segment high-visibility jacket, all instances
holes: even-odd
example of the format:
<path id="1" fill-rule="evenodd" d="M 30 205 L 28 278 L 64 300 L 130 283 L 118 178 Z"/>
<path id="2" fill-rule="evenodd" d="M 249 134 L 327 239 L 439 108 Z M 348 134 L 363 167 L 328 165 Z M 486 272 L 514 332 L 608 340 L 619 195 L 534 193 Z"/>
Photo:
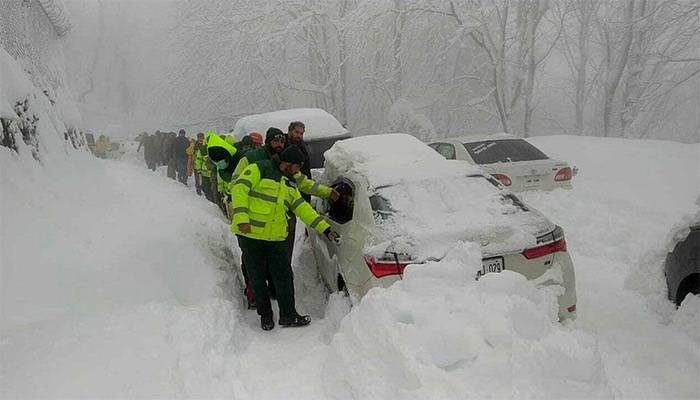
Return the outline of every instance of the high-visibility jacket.
<path id="1" fill-rule="evenodd" d="M 288 233 L 288 211 L 292 212 L 311 228 L 322 234 L 330 226 L 302 197 L 295 184 L 282 174 L 279 168 L 279 160 L 262 160 L 248 166 L 234 184 L 232 192 L 233 198 L 232 220 L 231 231 L 238 235 L 242 235 L 254 239 L 268 241 L 285 241 Z M 242 233 L 237 226 L 247 222 L 251 227 L 251 233 Z"/>
<path id="2" fill-rule="evenodd" d="M 216 177 L 217 181 L 217 186 L 219 193 L 230 195 L 230 183 L 236 166 L 240 158 L 240 153 L 235 143 L 235 138 L 231 136 L 226 136 L 222 137 L 217 135 L 210 135 L 207 145 L 207 151 L 211 160 L 212 154 L 216 154 L 219 158 L 223 155 L 228 163 L 228 167 L 217 171 Z"/>
<path id="3" fill-rule="evenodd" d="M 204 177 L 210 177 L 211 175 L 210 162 L 206 150 L 206 145 L 202 144 L 197 144 L 195 147 L 195 153 L 194 168 L 197 173 Z"/>
<path id="4" fill-rule="evenodd" d="M 303 193 L 316 196 L 325 199 L 329 199 L 333 188 L 321 184 L 314 181 L 299 171 L 293 177 L 298 189 Z M 261 160 L 271 159 L 271 155 L 265 146 L 248 152 L 241 158 L 233 173 L 233 178 L 231 182 L 233 184 L 247 166 Z"/>

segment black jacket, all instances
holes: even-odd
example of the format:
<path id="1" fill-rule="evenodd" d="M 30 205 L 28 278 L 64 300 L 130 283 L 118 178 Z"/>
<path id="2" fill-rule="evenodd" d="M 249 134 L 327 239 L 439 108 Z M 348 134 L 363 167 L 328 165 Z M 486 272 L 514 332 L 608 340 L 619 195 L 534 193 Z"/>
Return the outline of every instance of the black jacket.
<path id="1" fill-rule="evenodd" d="M 310 159 L 307 147 L 306 148 L 306 143 L 302 141 L 297 143 L 298 142 L 292 142 L 287 138 L 288 145 L 294 145 L 298 147 L 301 151 L 303 155 L 303 163 L 300 171 L 308 178 L 311 179 L 310 164 Z M 308 202 L 310 201 L 310 195 L 301 192 L 303 198 Z"/>

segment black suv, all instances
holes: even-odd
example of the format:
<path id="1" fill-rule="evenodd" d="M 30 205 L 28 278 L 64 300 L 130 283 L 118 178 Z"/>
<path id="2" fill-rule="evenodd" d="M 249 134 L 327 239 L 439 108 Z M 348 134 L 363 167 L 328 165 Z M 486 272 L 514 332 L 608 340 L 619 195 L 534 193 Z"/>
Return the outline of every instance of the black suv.
<path id="1" fill-rule="evenodd" d="M 689 226 L 687 236 L 676 242 L 672 251 L 668 253 L 665 262 L 665 270 L 668 292 L 668 298 L 678 306 L 680 305 L 688 294 L 700 294 L 700 221 L 695 221 L 695 223 Z"/>

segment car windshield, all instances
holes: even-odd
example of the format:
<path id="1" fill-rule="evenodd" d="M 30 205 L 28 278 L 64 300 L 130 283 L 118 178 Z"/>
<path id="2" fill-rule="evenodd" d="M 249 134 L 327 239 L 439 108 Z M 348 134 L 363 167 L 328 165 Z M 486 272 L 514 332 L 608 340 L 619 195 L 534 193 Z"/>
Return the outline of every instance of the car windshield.
<path id="1" fill-rule="evenodd" d="M 323 168 L 324 162 L 324 158 L 323 154 L 329 149 L 331 148 L 336 141 L 347 138 L 345 137 L 336 137 L 334 138 L 322 139 L 305 142 L 309 154 L 310 162 L 310 168 Z"/>
<path id="2" fill-rule="evenodd" d="M 510 198 L 481 175 L 457 176 L 451 175 L 443 178 L 408 181 L 374 188 L 369 200 L 373 212 L 376 229 L 368 243 L 372 246 L 389 241 L 394 251 L 410 254 L 419 259 L 445 254 L 448 248 L 458 241 L 473 241 L 482 238 L 493 238 L 500 237 L 499 244 L 507 243 L 512 248 L 525 246 L 527 241 L 534 238 L 525 225 L 527 218 L 524 214 L 526 210 L 515 197 Z"/>
<path id="3" fill-rule="evenodd" d="M 501 140 L 493 140 L 465 143 L 463 145 L 477 164 L 488 164 L 500 162 L 516 162 L 521 161 L 544 160 L 549 158 L 545 154 L 526 141 L 521 139 L 505 139 Z"/>

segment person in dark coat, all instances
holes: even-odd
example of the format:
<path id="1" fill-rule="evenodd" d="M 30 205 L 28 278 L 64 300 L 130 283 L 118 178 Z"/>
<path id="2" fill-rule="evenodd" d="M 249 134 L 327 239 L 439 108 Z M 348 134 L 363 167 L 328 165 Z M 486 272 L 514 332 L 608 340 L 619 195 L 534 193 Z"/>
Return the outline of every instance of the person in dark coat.
<path id="1" fill-rule="evenodd" d="M 186 133 L 184 129 L 180 129 L 180 130 L 174 144 L 174 155 L 176 167 L 178 181 L 186 185 L 188 180 L 187 167 L 188 158 L 187 149 L 190 144 L 189 140 L 186 136 Z"/>
<path id="2" fill-rule="evenodd" d="M 142 142 L 144 149 L 144 156 L 147 166 L 150 170 L 155 171 L 158 160 L 157 161 L 156 141 L 156 137 L 144 133 L 143 137 Z"/>
<path id="3" fill-rule="evenodd" d="M 176 140 L 177 138 L 174 132 L 167 133 L 163 142 L 163 149 L 162 147 L 163 154 L 164 164 L 167 165 L 167 176 L 172 179 L 176 180 L 176 171 L 175 148 Z"/>
<path id="4" fill-rule="evenodd" d="M 296 146 L 302 155 L 302 161 L 300 173 L 305 176 L 307 180 L 312 181 L 310 167 L 310 158 L 306 144 L 303 139 L 305 131 L 305 126 L 303 122 L 299 121 L 292 121 L 288 127 L 287 140 L 287 147 Z M 287 250 L 290 263 L 293 255 L 295 239 L 295 231 L 297 219 L 291 216 L 288 220 Z M 330 202 L 335 202 L 340 198 L 340 194 L 336 190 L 332 189 L 328 195 Z M 311 194 L 307 191 L 301 191 L 302 198 L 306 201 L 310 203 Z M 315 195 L 321 197 L 319 193 L 312 193 Z M 314 185 L 318 187 L 320 185 Z"/>

